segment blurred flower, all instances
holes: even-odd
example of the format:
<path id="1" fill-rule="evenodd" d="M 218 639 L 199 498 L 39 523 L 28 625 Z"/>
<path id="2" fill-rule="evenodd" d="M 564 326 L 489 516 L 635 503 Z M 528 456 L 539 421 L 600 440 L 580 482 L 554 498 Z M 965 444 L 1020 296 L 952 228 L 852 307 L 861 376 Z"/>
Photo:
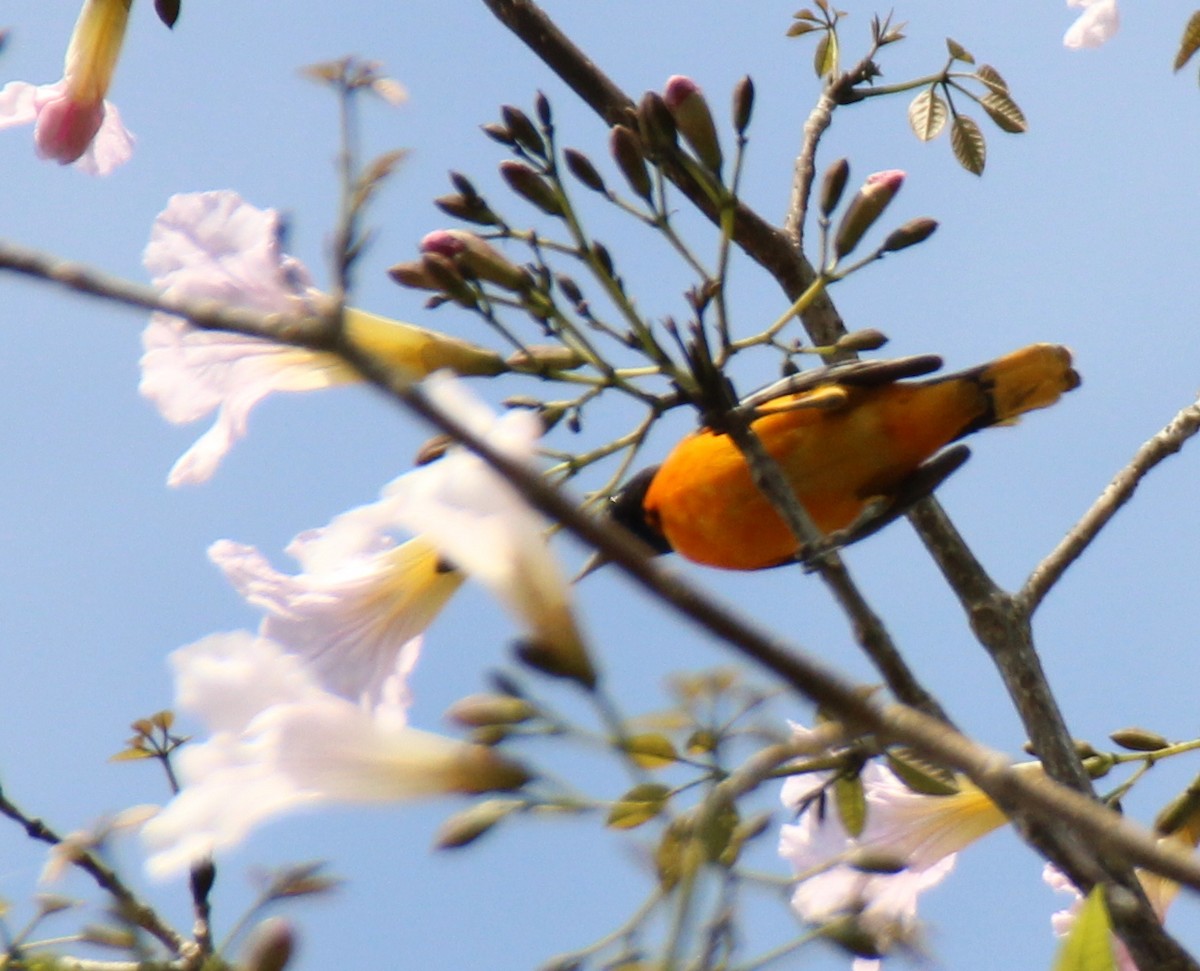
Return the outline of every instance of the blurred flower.
<path id="1" fill-rule="evenodd" d="M 209 556 L 246 600 L 266 612 L 258 633 L 304 659 L 323 683 L 337 694 L 369 703 L 378 702 L 406 644 L 423 632 L 462 583 L 463 574 L 440 563 L 436 550 L 422 537 L 397 546 L 389 536 L 341 528 L 337 518 L 329 526 L 299 534 L 286 549 L 300 564 L 302 573 L 290 575 L 277 572 L 256 548 L 223 539 L 210 547 Z"/>
<path id="2" fill-rule="evenodd" d="M 336 356 L 231 333 L 197 329 L 180 318 L 156 312 L 143 334 L 141 390 L 172 423 L 189 423 L 217 410 L 216 423 L 176 462 L 167 479 L 171 486 L 208 480 L 234 442 L 245 434 L 248 414 L 259 401 L 276 391 L 307 391 L 358 380 L 358 374 Z M 230 190 L 174 195 L 155 222 L 143 261 L 164 296 L 215 302 L 265 313 L 312 315 L 321 312 L 323 300 L 302 263 L 282 251 L 283 222 L 278 212 L 254 207 Z M 361 350 L 415 378 L 444 367 L 463 374 L 492 375 L 506 369 L 501 357 L 492 351 L 429 330 L 348 308 L 343 316 L 347 338 Z"/>
<path id="3" fill-rule="evenodd" d="M 1119 28 L 1120 22 L 1117 0 L 1067 0 L 1069 7 L 1082 8 L 1082 12 L 1064 35 L 1063 42 L 1065 46 L 1072 49 L 1087 48 L 1098 48 L 1114 36 Z"/>
<path id="4" fill-rule="evenodd" d="M 1083 898 L 1078 889 L 1061 871 L 1048 862 L 1043 869 L 1043 879 L 1052 890 L 1072 895 L 1074 899 L 1069 907 L 1052 915 L 1051 922 L 1053 933 L 1059 937 L 1065 937 L 1071 929 L 1083 904 Z M 1159 920 L 1165 921 L 1167 910 L 1179 891 L 1179 883 L 1158 874 L 1139 869 L 1137 873 L 1147 898 Z M 1193 812 L 1177 829 L 1159 839 L 1159 843 L 1185 850 L 1195 849 L 1200 840 L 1200 813 Z M 1118 971 L 1139 971 L 1123 942 L 1113 935 L 1113 953 Z"/>
<path id="5" fill-rule="evenodd" d="M 920 894 L 941 882 L 954 866 L 957 851 L 1006 822 L 1006 818 L 984 794 L 966 780 L 960 780 L 960 793 L 944 796 L 922 795 L 911 790 L 889 769 L 870 761 L 861 772 L 867 808 L 864 832 L 854 838 L 845 829 L 833 804 L 818 794 L 828 780 L 828 773 L 810 773 L 789 778 L 780 795 L 785 806 L 801 814 L 797 823 L 782 827 L 779 853 L 790 862 L 799 879 L 791 904 L 803 920 L 821 925 L 847 915 L 857 916 L 859 926 L 885 951 L 891 945 L 911 940 L 917 929 L 917 902 Z M 864 872 L 841 861 L 863 850 L 902 862 L 905 868 L 895 873 Z M 878 967 L 876 961 L 857 959 L 856 971 Z"/>
<path id="6" fill-rule="evenodd" d="M 499 473 L 465 448 L 452 448 L 442 459 L 398 477 L 384 491 L 384 500 L 371 515 L 384 515 L 426 538 L 451 563 L 483 582 L 529 628 L 531 657 L 543 669 L 590 686 L 596 678 L 573 613 L 569 587 L 545 540 L 546 523 Z M 498 417 L 450 375 L 434 374 L 422 384 L 430 400 L 476 436 L 511 459 L 530 465 L 543 428 L 535 413 L 515 408 Z"/>
<path id="7" fill-rule="evenodd" d="M 1043 879 L 1053 891 L 1074 895 L 1074 900 L 1069 907 L 1052 915 L 1051 920 L 1052 929 L 1055 935 L 1061 938 L 1067 936 L 1075 922 L 1083 903 L 1083 897 L 1071 881 L 1059 870 L 1050 863 L 1046 863 L 1043 869 Z M 1117 971 L 1139 971 L 1123 942 L 1113 934 L 1112 941 L 1112 955 Z"/>
<path id="8" fill-rule="evenodd" d="M 406 681 L 420 647 L 415 639 L 402 651 L 377 703 L 357 703 L 331 690 L 302 659 L 264 638 L 240 631 L 213 635 L 172 654 L 178 706 L 205 721 L 211 737 L 184 747 L 175 761 L 183 787 L 177 796 L 142 828 L 143 839 L 150 851 L 146 869 L 157 878 L 175 874 L 209 858 L 214 851 L 237 844 L 256 826 L 297 808 L 335 803 L 376 803 L 460 792 L 471 793 L 519 787 L 527 779 L 523 769 L 486 748 L 411 728 L 406 722 L 409 699 Z"/>
<path id="9" fill-rule="evenodd" d="M 0 92 L 0 128 L 35 123 L 35 144 L 39 157 L 75 164 L 90 174 L 105 175 L 131 157 L 133 138 L 122 124 L 116 107 L 105 100 L 124 38 L 131 0 L 85 0 L 66 54 L 63 79 L 40 87 L 23 81 L 8 82 Z"/>

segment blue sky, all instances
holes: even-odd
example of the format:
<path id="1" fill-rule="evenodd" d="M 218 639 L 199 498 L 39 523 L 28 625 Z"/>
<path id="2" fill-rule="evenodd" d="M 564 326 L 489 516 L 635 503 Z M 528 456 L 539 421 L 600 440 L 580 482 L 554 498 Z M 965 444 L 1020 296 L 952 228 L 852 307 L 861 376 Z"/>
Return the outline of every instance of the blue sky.
<path id="1" fill-rule="evenodd" d="M 985 123 L 990 157 L 982 180 L 956 167 L 945 139 L 921 145 L 908 130 L 903 96 L 839 111 L 819 159 L 850 157 L 855 180 L 877 169 L 904 168 L 909 178 L 888 217 L 934 216 L 942 224 L 933 239 L 840 285 L 833 295 L 849 324 L 886 330 L 891 354 L 940 352 L 950 367 L 967 366 L 1037 340 L 1072 347 L 1085 384 L 1055 408 L 975 439 L 973 460 L 941 490 L 944 506 L 999 582 L 1015 586 L 1092 502 L 1116 469 L 1200 389 L 1197 159 L 1200 98 L 1193 70 L 1169 71 L 1188 5 L 1128 6 L 1121 34 L 1100 52 L 1067 52 L 1059 42 L 1072 17 L 1063 3 L 988 5 L 929 0 L 895 8 L 911 39 L 883 52 L 885 82 L 938 70 L 949 35 L 1002 72 L 1031 124 L 1028 135 L 1006 136 Z M 221 536 L 259 545 L 280 564 L 289 538 L 364 500 L 407 465 L 426 433 L 363 388 L 270 400 L 211 484 L 168 491 L 166 469 L 202 428 L 171 428 L 136 393 L 141 315 L 0 276 L 0 451 L 7 461 L 0 482 L 0 780 L 11 799 L 65 831 L 133 803 L 163 800 L 162 782 L 148 766 L 109 764 L 132 720 L 171 703 L 165 653 L 209 633 L 257 623 L 203 554 Z M 455 168 L 498 195 L 500 149 L 477 131 L 506 102 L 528 107 L 539 88 L 553 101 L 561 140 L 604 162 L 606 131 L 479 3 L 206 4 L 190 1 L 170 34 L 138 3 L 112 95 L 139 141 L 133 161 L 103 181 L 36 160 L 29 131 L 0 132 L 0 234 L 142 281 L 141 255 L 152 221 L 173 192 L 226 188 L 291 215 L 291 248 L 323 282 L 336 203 L 334 100 L 297 74 L 301 65 L 353 53 L 378 60 L 410 90 L 404 107 L 369 106 L 362 119 L 369 151 L 408 147 L 410 155 L 371 213 L 378 233 L 358 272 L 358 306 L 482 340 L 476 321 L 429 311 L 382 272 L 447 220 L 430 204 Z M 427 848 L 445 807 L 328 812 L 275 823 L 221 863 L 216 920 L 227 929 L 248 896 L 252 868 L 319 857 L 351 881 L 334 899 L 294 908 L 304 934 L 299 967 L 521 968 L 611 930 L 649 887 L 644 853 L 587 821 L 520 822 L 464 854 L 436 855 Z M 1195 735 L 1194 553 L 1200 533 L 1194 490 L 1200 459 L 1189 449 L 1158 471 L 1038 612 L 1035 634 L 1074 735 L 1100 742 L 1111 729 L 1140 723 L 1181 740 Z M 634 97 L 679 72 L 697 79 L 722 117 L 731 85 L 750 73 L 758 91 L 743 197 L 769 219 L 782 219 L 801 127 L 816 94 L 809 43 L 784 37 L 795 3 L 682 2 L 546 2 L 547 11 Z M 1024 737 L 990 666 L 913 532 L 903 522 L 847 552 L 849 565 L 904 650 L 962 728 L 1017 757 Z M 1047 967 L 1053 950 L 1047 919 L 1059 903 L 1040 882 L 1040 860 L 1004 831 L 962 856 L 956 874 L 922 903 L 942 967 Z M 661 706 L 666 673 L 730 661 L 719 646 L 659 615 L 616 576 L 600 574 L 583 587 L 581 604 L 614 687 L 632 712 Z M 415 681 L 414 722 L 435 729 L 447 704 L 481 687 L 514 633 L 505 614 L 480 592 L 468 587 L 431 633 Z M 742 576 L 677 565 L 699 582 L 858 678 L 872 677 L 818 583 L 794 570 Z M 41 82 L 57 79 L 76 5 L 7 0 L 0 76 Z M 646 314 L 686 316 L 679 270 L 621 222 L 595 217 Z M 0 826 L 0 897 L 21 905 L 32 894 L 44 854 L 11 826 Z M 747 331 L 775 318 L 786 306 L 774 285 L 743 259 L 732 273 L 733 310 Z M 1125 807 L 1145 821 L 1197 772 L 1185 759 L 1158 767 Z M 765 897 L 750 910 L 763 943 L 791 932 L 787 911 Z M 155 884 L 147 892 L 186 926 L 186 888 Z M 864 40 L 872 8 L 849 4 L 844 36 L 851 53 Z M 649 454 L 660 457 L 691 420 L 675 414 L 652 439 Z M 1198 947 L 1194 902 L 1180 901 L 1169 924 Z M 838 968 L 846 962 L 809 950 L 804 966 Z M 130 844 L 120 861 L 137 881 L 141 858 Z M 715 245 L 700 224 L 684 219 L 702 248 Z M 798 703 L 778 711 L 804 721 L 812 712 Z M 739 374 L 746 388 L 774 375 Z"/>

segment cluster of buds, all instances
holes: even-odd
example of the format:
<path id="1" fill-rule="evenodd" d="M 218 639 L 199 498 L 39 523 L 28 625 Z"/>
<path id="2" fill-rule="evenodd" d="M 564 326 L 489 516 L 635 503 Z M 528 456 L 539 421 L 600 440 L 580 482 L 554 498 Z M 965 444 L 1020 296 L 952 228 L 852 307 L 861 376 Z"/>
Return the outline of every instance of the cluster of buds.
<path id="1" fill-rule="evenodd" d="M 856 248 L 866 233 L 877 221 L 899 191 L 905 179 L 905 172 L 898 170 L 887 170 L 870 175 L 846 207 L 834 236 L 833 253 L 835 261 L 840 260 Z M 937 221 L 922 216 L 907 222 L 889 234 L 875 255 L 898 251 L 924 241 L 937 229 Z M 822 218 L 828 220 L 842 198 L 849 174 L 849 165 L 845 159 L 840 159 L 831 165 L 825 175 L 819 195 L 818 202 Z"/>
<path id="2" fill-rule="evenodd" d="M 476 305 L 476 295 L 469 284 L 475 281 L 487 281 L 514 293 L 526 293 L 533 288 L 533 279 L 529 272 L 511 261 L 477 234 L 465 230 L 443 229 L 428 233 L 420 243 L 421 259 L 394 264 L 388 271 L 392 279 L 404 286 L 441 293 L 463 306 L 472 307 Z"/>

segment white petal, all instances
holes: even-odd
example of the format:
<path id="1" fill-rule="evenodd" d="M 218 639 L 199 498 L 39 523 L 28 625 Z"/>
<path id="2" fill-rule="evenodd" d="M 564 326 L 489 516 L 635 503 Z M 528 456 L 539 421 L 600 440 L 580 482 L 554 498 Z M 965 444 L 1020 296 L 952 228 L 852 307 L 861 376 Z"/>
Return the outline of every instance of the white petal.
<path id="1" fill-rule="evenodd" d="M 1098 48 L 1114 36 L 1119 29 L 1120 21 L 1117 0 L 1094 0 L 1088 3 L 1073 2 L 1072 6 L 1086 6 L 1085 12 L 1079 16 L 1064 35 L 1063 42 L 1065 46 L 1072 49 L 1089 48 Z"/>
<path id="2" fill-rule="evenodd" d="M 83 171 L 91 175 L 106 176 L 116 168 L 128 161 L 132 156 L 135 139 L 131 132 L 122 123 L 118 109 L 113 103 L 106 100 L 104 104 L 105 114 L 103 123 L 86 151 L 74 164 Z"/>
<path id="3" fill-rule="evenodd" d="M 292 576 L 276 571 L 256 548 L 223 540 L 210 547 L 209 556 L 246 600 L 267 613 L 259 633 L 302 658 L 325 689 L 355 702 L 364 698 L 374 704 L 382 698 L 386 682 L 398 672 L 410 671 L 419 650 L 419 636 L 461 584 L 461 574 L 440 570 L 436 553 L 428 543 L 418 539 L 397 547 L 386 546 L 377 552 L 352 557 Z"/>

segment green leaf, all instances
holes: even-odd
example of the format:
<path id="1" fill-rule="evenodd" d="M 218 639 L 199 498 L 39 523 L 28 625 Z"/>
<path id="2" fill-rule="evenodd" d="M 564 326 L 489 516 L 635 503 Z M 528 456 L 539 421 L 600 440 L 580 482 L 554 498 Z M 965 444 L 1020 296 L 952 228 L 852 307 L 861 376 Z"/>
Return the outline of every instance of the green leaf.
<path id="1" fill-rule="evenodd" d="M 643 783 L 635 786 L 627 792 L 612 806 L 607 821 L 608 827 L 616 829 L 633 829 L 654 818 L 662 812 L 668 800 L 670 791 L 667 786 L 654 783 Z"/>
<path id="2" fill-rule="evenodd" d="M 950 55 L 952 59 L 973 65 L 975 61 L 974 57 L 963 47 L 951 38 L 946 38 L 946 44 Z"/>
<path id="3" fill-rule="evenodd" d="M 666 736 L 658 733 L 643 733 L 629 736 L 625 742 L 625 749 L 635 762 L 644 769 L 657 769 L 676 762 L 678 757 L 675 747 Z"/>
<path id="4" fill-rule="evenodd" d="M 889 767 L 910 790 L 919 794 L 935 796 L 947 796 L 957 794 L 960 790 L 952 773 L 922 760 L 906 749 L 894 748 L 885 753 Z"/>
<path id="5" fill-rule="evenodd" d="M 1180 41 L 1180 46 L 1175 58 L 1173 67 L 1176 72 L 1186 65 L 1200 47 L 1200 9 L 1190 17 Z"/>
<path id="6" fill-rule="evenodd" d="M 971 173 L 981 175 L 986 165 L 986 142 L 978 125 L 971 117 L 956 115 L 951 126 L 951 144 L 954 155 L 961 165 Z"/>
<path id="7" fill-rule="evenodd" d="M 852 837 L 861 836 L 867 821 L 867 809 L 864 786 L 860 774 L 851 776 L 840 776 L 834 782 L 833 791 L 836 808 L 840 819 L 848 834 Z"/>
<path id="8" fill-rule="evenodd" d="M 923 141 L 933 140 L 942 130 L 947 117 L 947 105 L 937 94 L 933 86 L 919 93 L 910 104 L 908 111 L 909 123 L 917 137 Z"/>
<path id="9" fill-rule="evenodd" d="M 814 70 L 819 78 L 824 78 L 833 75 L 837 69 L 839 54 L 837 36 L 833 31 L 828 30 L 818 43 L 814 57 Z"/>
<path id="10" fill-rule="evenodd" d="M 995 68 L 985 64 L 986 65 L 980 65 L 975 73 L 977 79 L 995 93 L 1003 94 L 1008 92 L 1008 84 Z"/>
<path id="11" fill-rule="evenodd" d="M 1004 131 L 1010 133 L 1024 133 L 1028 128 L 1026 119 L 1018 105 L 1006 94 L 990 93 L 981 100 L 981 105 L 996 125 Z"/>
<path id="12" fill-rule="evenodd" d="M 1111 924 L 1101 886 L 1096 886 L 1088 895 L 1056 958 L 1052 971 L 1115 971 L 1116 966 L 1113 954 Z"/>

